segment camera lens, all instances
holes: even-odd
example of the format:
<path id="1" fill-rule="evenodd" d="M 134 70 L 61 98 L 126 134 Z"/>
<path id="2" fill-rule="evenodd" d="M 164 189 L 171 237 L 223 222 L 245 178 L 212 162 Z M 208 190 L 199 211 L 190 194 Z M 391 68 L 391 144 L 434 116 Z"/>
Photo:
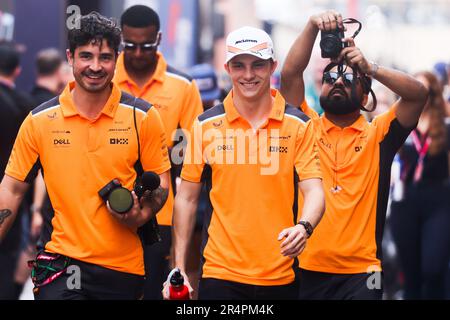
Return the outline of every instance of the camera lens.
<path id="1" fill-rule="evenodd" d="M 114 189 L 110 194 L 108 198 L 109 204 L 112 210 L 113 209 L 115 212 L 120 213 L 125 213 L 129 211 L 132 207 L 133 205 L 133 199 L 132 195 L 128 189 L 121 187 Z"/>

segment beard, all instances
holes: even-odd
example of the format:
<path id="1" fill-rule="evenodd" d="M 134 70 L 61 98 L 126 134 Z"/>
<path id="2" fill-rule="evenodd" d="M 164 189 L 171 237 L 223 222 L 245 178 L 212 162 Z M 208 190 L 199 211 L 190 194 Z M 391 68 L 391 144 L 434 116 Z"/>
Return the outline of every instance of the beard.
<path id="1" fill-rule="evenodd" d="M 328 113 L 336 115 L 344 115 L 352 113 L 360 109 L 360 103 L 357 99 L 353 98 L 351 99 L 347 94 L 344 88 L 338 87 L 334 87 L 327 96 L 321 95 L 320 98 L 320 104 L 323 110 Z M 341 94 L 334 94 L 338 92 Z"/>
<path id="2" fill-rule="evenodd" d="M 92 93 L 96 93 L 100 92 L 104 90 L 111 85 L 112 77 L 113 79 L 113 74 L 107 74 L 106 72 L 102 72 L 96 73 L 88 71 L 85 71 L 80 74 L 73 74 L 76 81 L 82 88 L 88 92 Z M 100 78 L 98 82 L 94 83 L 90 82 L 88 77 L 95 76 Z"/>
<path id="3" fill-rule="evenodd" d="M 147 57 L 133 58 L 128 56 L 124 56 L 124 62 L 126 70 L 128 70 L 135 74 L 146 75 L 154 69 L 157 63 L 156 56 Z"/>

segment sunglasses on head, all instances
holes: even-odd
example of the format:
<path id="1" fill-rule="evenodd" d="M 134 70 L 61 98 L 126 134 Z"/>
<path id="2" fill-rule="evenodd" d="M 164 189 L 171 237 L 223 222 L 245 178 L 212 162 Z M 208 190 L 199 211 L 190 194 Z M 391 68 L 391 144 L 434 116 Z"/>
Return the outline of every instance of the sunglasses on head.
<path id="1" fill-rule="evenodd" d="M 324 72 L 322 80 L 322 83 L 326 83 L 331 85 L 335 83 L 339 78 L 340 77 L 342 77 L 345 86 L 351 86 L 355 78 L 353 74 L 351 73 L 341 73 L 330 71 L 326 72 Z"/>
<path id="2" fill-rule="evenodd" d="M 133 42 L 125 41 L 122 43 L 124 50 L 133 51 L 137 50 L 138 46 L 139 47 L 141 51 L 145 51 L 147 52 L 155 50 L 158 47 L 160 38 L 160 34 L 158 33 L 157 37 L 155 42 L 151 43 L 142 43 L 138 44 Z"/>

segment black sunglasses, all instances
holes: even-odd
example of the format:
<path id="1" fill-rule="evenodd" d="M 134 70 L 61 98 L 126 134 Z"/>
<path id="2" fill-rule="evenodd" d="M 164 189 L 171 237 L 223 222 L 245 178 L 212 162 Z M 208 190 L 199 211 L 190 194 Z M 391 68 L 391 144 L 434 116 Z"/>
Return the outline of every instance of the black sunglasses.
<path id="1" fill-rule="evenodd" d="M 345 86 L 351 86 L 355 78 L 353 74 L 351 73 L 341 73 L 329 71 L 323 73 L 322 83 L 326 83 L 331 85 L 335 83 L 339 78 L 340 77 L 342 77 Z"/>

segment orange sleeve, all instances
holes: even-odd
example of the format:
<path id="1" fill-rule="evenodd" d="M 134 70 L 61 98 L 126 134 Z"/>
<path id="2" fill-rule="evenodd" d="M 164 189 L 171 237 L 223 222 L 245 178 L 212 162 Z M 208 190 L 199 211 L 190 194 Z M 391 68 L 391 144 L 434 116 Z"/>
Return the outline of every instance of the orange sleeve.
<path id="1" fill-rule="evenodd" d="M 160 174 L 170 169 L 170 163 L 168 155 L 167 143 L 164 128 L 159 114 L 153 106 L 147 113 L 147 115 L 143 118 L 140 130 L 141 156 L 141 160 L 144 170 L 148 171 L 152 171 L 158 174 Z"/>
<path id="2" fill-rule="evenodd" d="M 201 98 L 200 93 L 194 79 L 187 88 L 185 93 L 185 97 L 183 97 L 183 102 L 182 111 L 180 117 L 180 128 L 190 131 L 194 121 L 203 111 L 203 107 Z"/>
<path id="3" fill-rule="evenodd" d="M 319 114 L 316 111 L 309 107 L 306 101 L 307 100 L 304 100 L 301 105 L 300 108 L 302 112 L 306 114 L 309 118 L 314 119 L 315 119 L 319 118 Z"/>
<path id="4" fill-rule="evenodd" d="M 8 175 L 18 180 L 31 183 L 36 175 L 39 167 L 39 154 L 36 136 L 39 132 L 34 127 L 34 123 L 31 112 L 26 118 L 22 124 L 19 131 L 8 162 L 5 172 Z"/>
<path id="5" fill-rule="evenodd" d="M 375 117 L 371 124 L 371 125 L 375 127 L 376 134 L 376 138 L 378 142 L 386 142 L 389 146 L 388 150 L 394 155 L 403 144 L 415 126 L 410 128 L 403 127 L 397 119 L 396 113 L 397 107 L 396 102 L 390 109 L 383 113 Z"/>
<path id="6" fill-rule="evenodd" d="M 382 138 L 388 131 L 391 123 L 396 117 L 396 108 L 395 104 L 392 106 L 386 111 L 376 116 L 372 121 L 372 125 L 376 126 L 377 130 L 377 134 L 379 134 Z"/>
<path id="7" fill-rule="evenodd" d="M 184 159 L 183 166 L 181 174 L 181 178 L 188 181 L 193 182 L 200 182 L 203 171 L 205 164 L 204 157 L 203 159 L 202 129 L 201 125 L 199 121 L 195 121 L 190 132 L 188 136 L 188 142 Z"/>
<path id="8" fill-rule="evenodd" d="M 297 134 L 295 156 L 295 167 L 300 180 L 300 181 L 313 178 L 322 178 L 318 150 L 314 137 L 314 132 L 313 128 L 312 121 L 308 121 L 307 123 L 301 125 Z"/>

